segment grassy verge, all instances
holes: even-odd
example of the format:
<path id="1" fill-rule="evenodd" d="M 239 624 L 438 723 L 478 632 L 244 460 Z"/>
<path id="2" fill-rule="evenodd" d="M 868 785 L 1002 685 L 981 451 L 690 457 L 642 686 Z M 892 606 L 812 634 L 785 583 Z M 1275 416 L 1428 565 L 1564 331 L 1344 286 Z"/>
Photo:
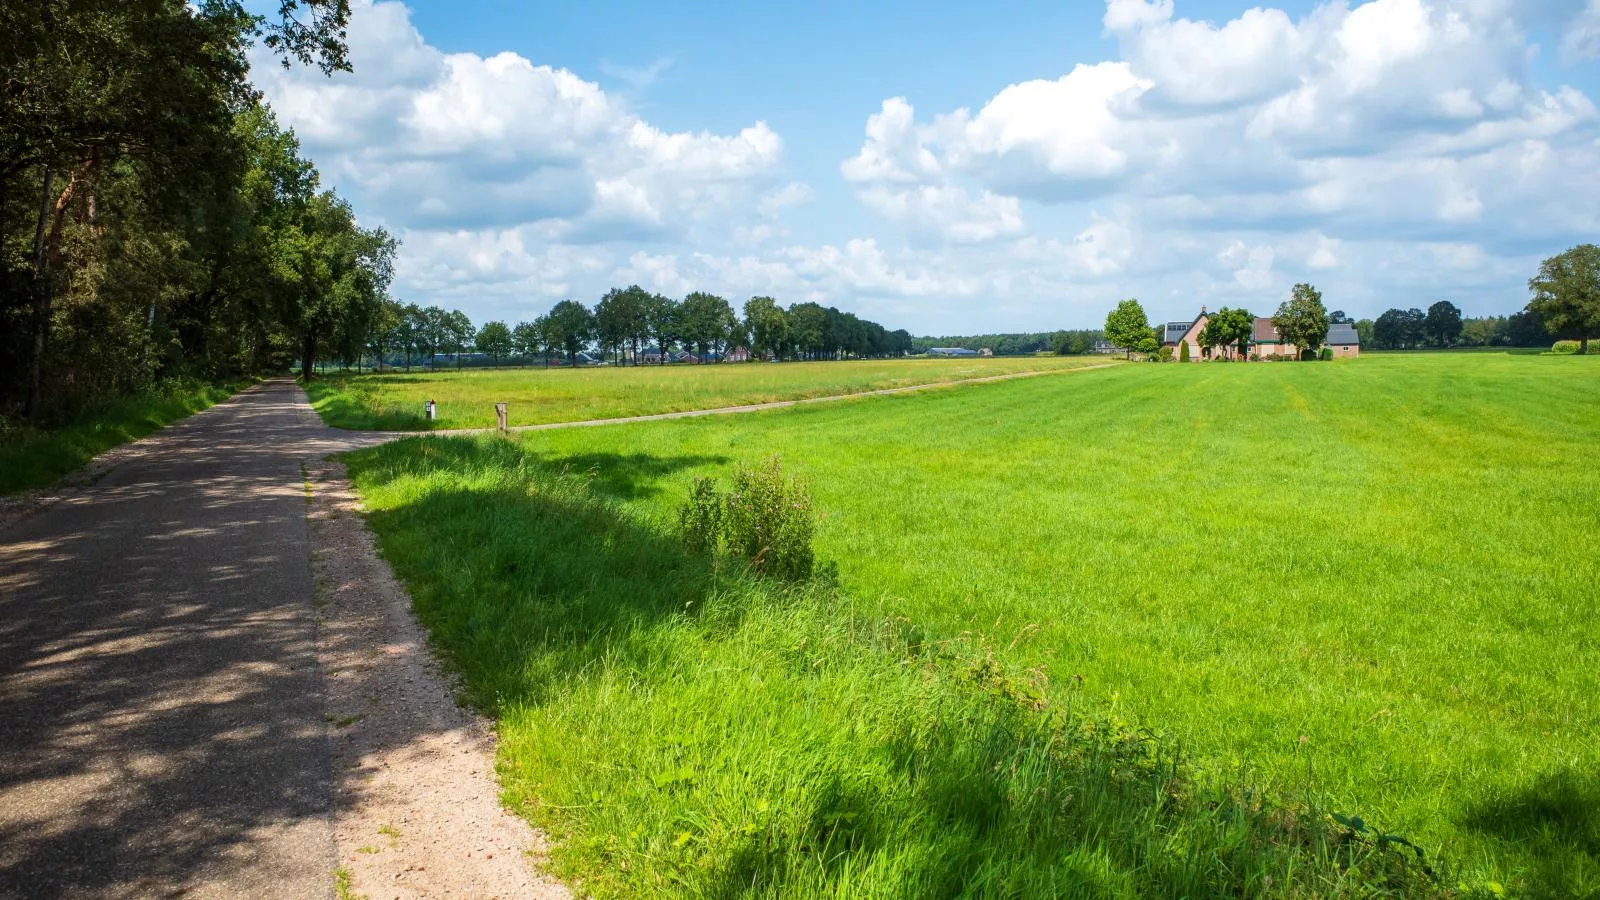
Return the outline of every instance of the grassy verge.
<path id="1" fill-rule="evenodd" d="M 494 403 L 506 401 L 512 426 L 654 414 L 827 396 L 1027 372 L 1074 368 L 1117 362 L 1103 357 L 1021 357 L 1009 358 L 890 360 L 804 363 L 683 365 L 580 369 L 503 369 L 325 376 L 313 380 L 307 388 L 314 407 L 329 425 L 342 428 L 377 430 L 419 430 L 495 426 Z M 438 402 L 439 417 L 431 423 L 423 419 L 423 406 L 429 398 Z"/>
<path id="2" fill-rule="evenodd" d="M 220 384 L 177 382 L 146 392 L 83 408 L 64 421 L 38 428 L 19 423 L 0 430 L 0 494 L 9 494 L 50 484 L 81 467 L 104 451 L 147 435 L 229 397 L 252 382 L 244 379 Z"/>
<path id="3" fill-rule="evenodd" d="M 1341 825 L 1306 802 L 1287 803 L 1254 790 L 1246 777 L 1199 774 L 1173 742 L 1122 720 L 1114 706 L 1086 698 L 1074 682 L 1012 665 L 1006 658 L 1029 634 L 927 630 L 828 579 L 784 587 L 685 554 L 658 518 L 615 497 L 652 498 L 665 478 L 727 461 L 717 454 L 551 460 L 516 442 L 487 439 L 415 440 L 355 453 L 347 459 L 385 554 L 405 581 L 436 646 L 463 675 L 469 698 L 498 719 L 505 800 L 556 835 L 559 871 L 596 896 L 773 897 L 1081 896 L 1086 897 L 1420 895 L 1446 892 L 1403 847 Z"/>

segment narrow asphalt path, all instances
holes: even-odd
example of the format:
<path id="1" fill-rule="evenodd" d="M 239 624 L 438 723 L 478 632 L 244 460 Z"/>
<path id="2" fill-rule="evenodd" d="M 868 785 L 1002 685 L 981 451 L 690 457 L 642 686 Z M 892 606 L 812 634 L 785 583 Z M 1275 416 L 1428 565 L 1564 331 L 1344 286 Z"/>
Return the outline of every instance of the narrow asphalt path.
<path id="1" fill-rule="evenodd" d="M 316 629 L 302 460 L 381 439 L 325 429 L 291 379 L 264 383 L 147 439 L 138 452 L 92 485 L 0 533 L 0 897 L 133 896 L 318 897 L 333 895 L 332 773 Z"/>

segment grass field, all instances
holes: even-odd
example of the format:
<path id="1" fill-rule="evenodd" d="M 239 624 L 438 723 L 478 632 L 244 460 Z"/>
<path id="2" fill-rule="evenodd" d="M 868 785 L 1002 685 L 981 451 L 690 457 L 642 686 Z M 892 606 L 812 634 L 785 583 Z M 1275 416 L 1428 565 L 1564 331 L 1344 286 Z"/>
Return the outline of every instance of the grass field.
<path id="1" fill-rule="evenodd" d="M 1118 895 L 1333 894 L 1429 888 L 1393 871 L 1394 854 L 1360 857 L 1322 813 L 1343 812 L 1422 845 L 1443 876 L 1431 889 L 1580 897 L 1600 893 L 1600 566 L 1593 548 L 1600 531 L 1600 359 L 1475 354 L 1378 356 L 1324 365 L 1139 366 L 711 420 L 687 420 L 492 439 L 416 440 L 361 453 L 351 463 L 383 546 L 475 701 L 499 716 L 507 800 L 563 838 L 557 860 L 600 894 Z M 706 568 L 677 549 L 670 522 L 692 479 L 776 452 L 809 481 L 819 514 L 818 557 L 838 565 L 833 583 L 791 593 Z"/>
<path id="2" fill-rule="evenodd" d="M 491 369 L 325 377 L 313 381 L 307 388 L 314 406 L 327 423 L 339 428 L 385 430 L 428 430 L 422 411 L 427 399 L 438 402 L 439 416 L 430 426 L 435 429 L 495 427 L 494 403 L 506 401 L 512 426 L 652 414 L 826 396 L 1024 372 L 1071 368 L 1115 362 L 1104 357 L 1018 357 L 1014 358 L 931 359 L 865 361 L 575 369 Z"/>
<path id="3" fill-rule="evenodd" d="M 41 429 L 22 425 L 0 431 L 0 496 L 47 485 L 81 467 L 106 450 L 147 435 L 233 395 L 249 383 L 243 380 L 225 384 L 183 383 L 85 408 L 68 420 Z"/>

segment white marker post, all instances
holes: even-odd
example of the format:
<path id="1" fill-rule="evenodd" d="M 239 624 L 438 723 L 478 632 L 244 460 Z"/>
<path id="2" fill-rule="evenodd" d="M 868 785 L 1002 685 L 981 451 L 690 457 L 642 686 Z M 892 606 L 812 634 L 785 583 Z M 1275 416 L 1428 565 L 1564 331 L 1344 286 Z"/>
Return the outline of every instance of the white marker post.
<path id="1" fill-rule="evenodd" d="M 436 404 L 434 400 L 430 399 L 425 403 L 425 417 L 429 422 L 436 420 Z"/>

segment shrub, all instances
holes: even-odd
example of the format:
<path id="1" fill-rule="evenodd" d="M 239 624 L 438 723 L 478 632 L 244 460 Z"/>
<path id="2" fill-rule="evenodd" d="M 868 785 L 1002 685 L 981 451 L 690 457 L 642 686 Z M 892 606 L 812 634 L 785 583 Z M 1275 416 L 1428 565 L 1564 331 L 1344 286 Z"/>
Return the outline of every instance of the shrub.
<path id="1" fill-rule="evenodd" d="M 802 580 L 812 575 L 814 523 L 809 492 L 799 480 L 785 478 L 779 457 L 775 455 L 753 468 L 741 466 L 734 471 L 732 492 L 720 494 L 712 478 L 696 478 L 688 503 L 680 510 L 679 519 L 684 547 L 694 553 L 712 554 L 720 550 L 746 558 L 751 568 L 762 574 L 789 580 Z"/>
<path id="2" fill-rule="evenodd" d="M 710 554 L 717 549 L 721 532 L 725 499 L 717 490 L 715 480 L 709 477 L 699 477 L 694 480 L 688 503 L 680 510 L 679 519 L 683 542 L 687 550 L 698 555 Z"/>
<path id="3" fill-rule="evenodd" d="M 1577 353 L 1581 347 L 1581 343 L 1576 340 L 1559 340 L 1551 348 L 1552 353 L 1560 355 L 1572 355 Z"/>
<path id="4" fill-rule="evenodd" d="M 1160 362 L 1167 362 L 1173 360 L 1173 352 L 1171 346 L 1164 346 L 1159 349 L 1158 358 Z"/>
<path id="5" fill-rule="evenodd" d="M 1328 347 L 1321 348 L 1319 356 L 1321 360 L 1328 361 L 1333 359 L 1333 351 Z"/>
<path id="6" fill-rule="evenodd" d="M 1190 359 L 1190 354 L 1189 345 L 1187 342 L 1179 343 L 1178 359 L 1182 362 L 1188 362 Z"/>

